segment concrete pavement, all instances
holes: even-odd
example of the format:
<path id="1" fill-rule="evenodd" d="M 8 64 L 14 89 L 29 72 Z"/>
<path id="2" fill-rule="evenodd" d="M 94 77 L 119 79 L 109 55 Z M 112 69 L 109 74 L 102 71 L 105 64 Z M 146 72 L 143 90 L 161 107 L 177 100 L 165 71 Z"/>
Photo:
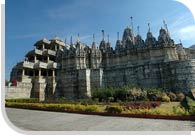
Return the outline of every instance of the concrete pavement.
<path id="1" fill-rule="evenodd" d="M 93 115 L 87 115 L 67 113 L 51 112 L 41 111 L 29 110 L 10 108 L 6 108 L 6 110 L 8 117 L 13 124 L 19 128 L 26 130 L 49 131 L 195 131 L 195 121 L 184 121 L 172 120 L 152 119 L 131 118 L 125 117 L 113 117 Z"/>

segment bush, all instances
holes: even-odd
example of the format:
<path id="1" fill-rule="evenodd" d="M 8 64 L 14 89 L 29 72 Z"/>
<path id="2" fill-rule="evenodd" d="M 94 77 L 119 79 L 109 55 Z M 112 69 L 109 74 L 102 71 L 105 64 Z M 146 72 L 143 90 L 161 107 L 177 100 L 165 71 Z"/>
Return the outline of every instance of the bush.
<path id="1" fill-rule="evenodd" d="M 11 107 L 22 108 L 26 108 L 30 109 L 37 108 L 45 109 L 56 110 L 73 111 L 80 111 L 93 112 L 98 111 L 98 106 L 96 105 L 86 105 L 88 106 L 77 104 L 51 104 L 35 103 L 22 103 L 10 102 L 6 102 L 6 106 Z"/>
<path id="2" fill-rule="evenodd" d="M 91 106 L 87 106 L 85 109 L 86 112 L 97 112 L 98 110 L 98 106 L 96 105 L 89 105 Z"/>
<path id="3" fill-rule="evenodd" d="M 114 102 L 114 97 L 108 97 L 108 102 Z"/>
<path id="4" fill-rule="evenodd" d="M 163 96 L 162 97 L 162 101 L 165 102 L 170 102 L 170 98 L 166 95 L 165 95 Z"/>
<path id="5" fill-rule="evenodd" d="M 62 97 L 57 99 L 54 101 L 57 103 L 66 103 L 67 101 L 65 97 Z"/>
<path id="6" fill-rule="evenodd" d="M 177 98 L 178 101 L 182 102 L 184 100 L 185 96 L 182 92 L 180 92 L 176 94 Z"/>
<path id="7" fill-rule="evenodd" d="M 7 99 L 4 101 L 8 102 L 12 102 L 25 103 L 35 103 L 39 102 L 39 99 L 37 98 L 19 98 L 15 99 Z"/>
<path id="8" fill-rule="evenodd" d="M 75 106 L 72 104 L 60 104 L 58 108 L 60 109 L 58 110 L 62 110 L 69 111 L 70 110 L 71 111 L 75 110 Z"/>
<path id="9" fill-rule="evenodd" d="M 143 90 L 136 88 L 131 88 L 133 89 L 128 90 L 129 99 L 128 100 L 138 101 L 139 99 L 139 101 L 142 100 L 146 99 L 147 97 L 147 92 Z"/>
<path id="10" fill-rule="evenodd" d="M 116 101 L 119 100 L 123 101 L 127 100 L 127 96 L 128 92 L 126 90 L 122 90 L 122 88 L 117 88 L 113 95 L 113 96 Z"/>
<path id="11" fill-rule="evenodd" d="M 124 106 L 128 109 L 149 109 L 154 108 L 160 105 L 162 103 L 159 101 L 150 102 L 148 101 L 133 101 L 131 102 L 127 102 L 122 104 L 122 106 Z"/>
<path id="12" fill-rule="evenodd" d="M 163 92 L 165 92 L 163 89 L 159 88 L 148 88 L 147 91 L 147 96 L 150 101 L 161 101 Z"/>
<path id="13" fill-rule="evenodd" d="M 190 115 L 195 115 L 195 101 L 189 97 L 186 97 L 186 101 L 188 106 L 188 110 Z"/>
<path id="14" fill-rule="evenodd" d="M 189 114 L 185 109 L 185 108 L 179 106 L 177 107 L 173 106 L 173 111 L 174 115 L 179 115 L 183 116 L 184 115 L 188 115 Z"/>
<path id="15" fill-rule="evenodd" d="M 91 99 L 90 99 L 81 99 L 77 101 L 82 105 L 92 105 L 97 103 L 93 100 Z"/>
<path id="16" fill-rule="evenodd" d="M 157 108 L 155 107 L 160 106 L 161 102 L 159 101 L 153 101 L 155 102 L 150 102 L 150 104 L 152 108 Z"/>
<path id="17" fill-rule="evenodd" d="M 111 113 L 121 113 L 123 111 L 123 107 L 119 106 L 107 106 L 105 110 L 106 112 Z"/>
<path id="18" fill-rule="evenodd" d="M 177 97 L 175 93 L 171 92 L 169 92 L 168 95 L 170 99 L 170 101 L 176 101 L 177 99 Z"/>

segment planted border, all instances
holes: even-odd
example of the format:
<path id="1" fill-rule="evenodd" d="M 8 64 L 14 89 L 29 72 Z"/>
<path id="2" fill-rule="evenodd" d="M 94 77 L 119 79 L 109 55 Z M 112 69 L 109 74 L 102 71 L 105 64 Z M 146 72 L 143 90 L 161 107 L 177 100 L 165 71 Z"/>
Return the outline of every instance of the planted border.
<path id="1" fill-rule="evenodd" d="M 83 105 L 75 104 L 77 105 L 71 104 L 49 104 L 31 103 L 20 103 L 6 102 L 6 107 L 18 108 L 35 110 L 48 111 L 62 112 L 75 113 L 93 115 L 111 116 L 128 117 L 142 118 L 161 119 L 180 120 L 195 120 L 195 116 L 184 116 L 166 115 L 156 115 L 145 113 L 144 112 L 140 114 L 123 113 L 119 112 L 121 111 L 121 107 L 119 106 L 110 106 L 109 108 L 111 108 L 112 109 L 110 113 L 109 109 L 107 112 L 102 112 L 98 111 L 98 106 L 96 105 Z M 114 108 L 114 113 L 113 111 Z M 107 110 L 108 108 L 107 106 Z"/>

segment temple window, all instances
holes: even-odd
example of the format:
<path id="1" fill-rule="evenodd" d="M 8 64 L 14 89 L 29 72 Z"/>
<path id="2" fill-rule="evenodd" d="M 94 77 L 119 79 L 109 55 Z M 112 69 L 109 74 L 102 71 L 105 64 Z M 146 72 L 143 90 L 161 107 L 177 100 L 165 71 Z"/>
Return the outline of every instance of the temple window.
<path id="1" fill-rule="evenodd" d="M 41 72 L 41 76 L 47 76 L 47 71 L 42 69 Z"/>
<path id="2" fill-rule="evenodd" d="M 37 70 L 35 70 L 35 76 L 38 76 L 39 75 L 39 71 Z"/>

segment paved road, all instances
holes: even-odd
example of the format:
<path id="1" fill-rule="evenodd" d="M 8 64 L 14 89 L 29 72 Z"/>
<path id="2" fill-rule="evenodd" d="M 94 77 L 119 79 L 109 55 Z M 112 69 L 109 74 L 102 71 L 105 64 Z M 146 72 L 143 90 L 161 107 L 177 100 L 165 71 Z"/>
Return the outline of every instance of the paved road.
<path id="1" fill-rule="evenodd" d="M 6 110 L 8 117 L 14 125 L 22 129 L 27 130 L 32 130 L 51 131 L 49 130 L 56 131 L 195 131 L 195 121 L 182 121 L 173 120 L 151 119 L 140 119 L 136 118 L 118 117 L 111 117 L 92 115 L 87 115 L 67 113 L 51 112 L 28 110 L 10 108 L 6 108 Z"/>

